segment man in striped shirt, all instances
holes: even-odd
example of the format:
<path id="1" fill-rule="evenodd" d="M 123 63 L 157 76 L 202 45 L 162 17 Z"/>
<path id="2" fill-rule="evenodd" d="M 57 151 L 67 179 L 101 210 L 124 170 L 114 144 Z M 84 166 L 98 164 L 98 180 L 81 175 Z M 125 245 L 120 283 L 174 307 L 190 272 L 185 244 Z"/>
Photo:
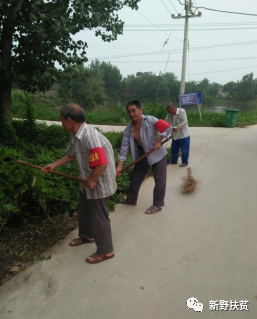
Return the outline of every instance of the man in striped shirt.
<path id="1" fill-rule="evenodd" d="M 110 195 L 114 194 L 117 188 L 116 181 L 116 172 L 114 156 L 112 146 L 108 139 L 95 129 L 89 126 L 85 122 L 85 114 L 82 108 L 75 104 L 71 103 L 63 107 L 61 111 L 61 118 L 64 129 L 74 134 L 69 144 L 64 157 L 57 161 L 44 167 L 43 170 L 46 174 L 46 169 L 54 169 L 76 159 L 80 170 L 80 177 L 86 180 L 84 184 L 80 183 L 79 216 L 79 237 L 70 242 L 70 246 L 77 246 L 86 243 L 96 243 L 97 249 L 96 253 L 87 258 L 85 262 L 93 264 L 115 257 L 112 242 L 111 228 L 107 203 Z"/>

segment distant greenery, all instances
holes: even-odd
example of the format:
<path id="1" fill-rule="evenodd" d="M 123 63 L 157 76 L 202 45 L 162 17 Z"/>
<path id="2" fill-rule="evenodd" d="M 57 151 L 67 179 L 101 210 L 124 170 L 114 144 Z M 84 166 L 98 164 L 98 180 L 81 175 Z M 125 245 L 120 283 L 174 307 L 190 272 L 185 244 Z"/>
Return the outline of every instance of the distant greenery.
<path id="1" fill-rule="evenodd" d="M 118 105 L 114 108 L 110 109 L 103 107 L 96 108 L 91 111 L 86 111 L 86 122 L 90 124 L 109 125 L 127 125 L 130 121 L 124 106 Z M 35 118 L 45 120 L 60 121 L 60 115 L 61 103 L 58 97 L 52 95 L 46 96 L 40 94 L 35 96 L 28 95 L 28 99 L 34 104 L 33 110 Z M 204 126 L 223 127 L 225 124 L 225 113 L 220 113 L 205 111 L 202 112 L 203 123 L 200 119 L 199 112 L 195 112 L 187 112 L 188 122 L 189 120 L 189 126 Z M 237 121 L 238 125 L 251 125 L 256 123 L 257 101 L 255 100 L 247 102 L 247 106 L 241 107 L 242 102 L 234 100 L 236 101 L 230 102 L 234 107 L 238 106 L 243 109 L 248 109 L 252 111 L 239 112 Z M 12 107 L 13 116 L 19 118 L 26 118 L 26 114 L 28 105 L 28 102 L 25 94 L 19 91 L 14 90 L 12 93 L 13 102 Z M 143 113 L 146 115 L 152 115 L 160 119 L 165 119 L 167 113 L 166 106 L 158 103 L 152 103 L 150 104 L 142 103 L 143 109 Z M 40 140 L 40 134 L 46 134 L 38 132 Z M 47 106 L 49 102 L 50 107 Z M 50 132 L 50 128 L 47 132 Z"/>
<path id="2" fill-rule="evenodd" d="M 240 81 L 234 82 L 232 81 L 228 83 L 223 86 L 223 92 L 227 94 L 228 99 L 236 99 L 244 102 L 252 100 L 256 98 L 257 96 L 257 79 L 254 79 L 254 76 L 252 72 L 250 74 L 246 74 Z"/>

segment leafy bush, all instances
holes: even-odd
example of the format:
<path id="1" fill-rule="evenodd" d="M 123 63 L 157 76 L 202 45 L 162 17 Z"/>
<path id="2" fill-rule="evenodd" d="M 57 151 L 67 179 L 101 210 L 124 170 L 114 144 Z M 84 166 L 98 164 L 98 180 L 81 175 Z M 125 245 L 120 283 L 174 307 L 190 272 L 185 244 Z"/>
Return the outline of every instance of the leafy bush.
<path id="1" fill-rule="evenodd" d="M 71 180 L 53 175 L 44 175 L 41 171 L 16 163 L 15 161 L 5 162 L 4 159 L 9 157 L 15 159 L 22 158 L 22 152 L 2 146 L 0 148 L 0 177 L 1 181 L 0 188 L 0 230 L 8 220 L 18 224 L 22 222 L 26 223 L 28 220 L 44 216 L 49 216 L 50 212 L 52 214 L 69 213 L 71 209 L 75 209 L 78 195 L 78 185 Z M 57 151 L 53 152 L 46 152 L 37 156 L 34 160 L 28 160 L 26 161 L 37 165 L 42 164 L 44 159 L 44 164 L 55 161 L 60 157 L 62 151 Z M 65 171 L 78 176 L 78 169 L 76 163 L 74 162 L 69 164 L 67 168 L 60 168 L 60 171 Z"/>
<path id="2" fill-rule="evenodd" d="M 62 126 L 56 125 L 48 126 L 45 124 L 36 124 L 34 133 L 32 136 L 28 124 L 27 120 L 22 121 L 14 120 L 13 119 L 12 124 L 14 128 L 18 137 L 26 141 L 27 142 L 31 142 L 35 145 L 40 145 L 48 149 L 55 148 L 65 148 L 68 144 L 71 138 L 71 134 L 67 133 Z"/>
<path id="3" fill-rule="evenodd" d="M 101 132 L 110 142 L 112 145 L 113 149 L 120 149 L 122 141 L 123 136 L 123 132 Z"/>
<path id="4" fill-rule="evenodd" d="M 45 175 L 41 171 L 19 164 L 14 161 L 4 163 L 4 159 L 8 157 L 15 159 L 19 159 L 42 167 L 57 160 L 65 155 L 65 148 L 72 137 L 59 126 L 48 126 L 40 124 L 36 124 L 33 136 L 28 129 L 28 121 L 13 121 L 12 123 L 19 138 L 18 149 L 14 149 L 8 148 L 4 145 L 0 146 L 0 178 L 1 182 L 0 191 L 0 231 L 3 226 L 8 223 L 26 223 L 33 219 L 46 217 L 50 218 L 54 214 L 69 214 L 76 208 L 79 194 L 78 185 L 76 181 L 67 179 L 54 175 Z M 119 202 L 124 193 L 126 193 L 129 183 L 129 172 L 125 172 L 117 181 L 118 190 L 114 195 L 110 196 L 108 204 L 110 211 L 114 210 L 115 204 Z M 118 162 L 117 156 L 121 144 L 123 133 L 108 132 L 104 134 L 110 141 L 113 145 L 116 163 Z M 74 161 L 57 169 L 70 175 L 79 176 L 78 164 Z M 131 163 L 131 156 L 129 155 L 124 165 Z"/>
<path id="5" fill-rule="evenodd" d="M 164 120 L 167 114 L 167 111 L 166 106 L 164 106 L 160 104 L 156 103 L 152 103 L 152 104 L 145 108 L 144 113 L 146 115 L 150 115 L 154 116 L 159 119 L 163 119 Z"/>
<path id="6" fill-rule="evenodd" d="M 56 125 L 47 126 L 46 124 L 42 124 L 36 123 L 34 131 L 32 135 L 29 127 L 27 119 L 22 121 L 17 120 L 13 120 L 12 124 L 18 137 L 23 140 L 27 142 L 32 143 L 35 145 L 40 145 L 48 149 L 57 148 L 63 148 L 67 147 L 72 135 L 64 130 L 62 126 Z M 122 132 L 116 133 L 118 132 L 101 132 L 111 143 L 114 149 L 116 148 L 120 148 L 122 140 L 123 134 Z"/>
<path id="7" fill-rule="evenodd" d="M 12 93 L 11 99 L 12 97 L 11 104 L 11 111 L 13 116 L 26 116 L 24 115 L 24 111 L 26 108 L 27 104 L 27 100 L 26 96 L 23 92 L 15 90 L 12 90 L 11 95 Z"/>
<path id="8" fill-rule="evenodd" d="M 90 112 L 86 112 L 86 122 L 90 124 L 115 125 L 125 125 L 129 122 L 129 118 L 127 114 L 126 109 L 121 107 L 117 107 L 117 108 L 110 110 L 103 108 L 98 108 Z"/>

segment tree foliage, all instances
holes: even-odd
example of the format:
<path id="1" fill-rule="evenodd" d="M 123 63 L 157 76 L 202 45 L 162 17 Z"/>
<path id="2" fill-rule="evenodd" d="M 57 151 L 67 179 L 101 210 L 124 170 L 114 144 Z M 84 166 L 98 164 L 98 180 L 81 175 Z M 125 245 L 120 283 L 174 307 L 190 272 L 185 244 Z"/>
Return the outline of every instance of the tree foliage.
<path id="1" fill-rule="evenodd" d="M 148 102 L 152 103 L 157 99 L 165 103 L 171 100 L 178 100 L 178 93 L 179 83 L 176 77 L 173 73 L 166 73 L 159 76 L 151 72 L 147 72 L 143 73 L 141 72 L 137 72 L 136 75 L 129 75 L 122 80 L 124 95 L 125 98 L 130 99 L 138 98 L 144 102 Z"/>
<path id="2" fill-rule="evenodd" d="M 186 85 L 186 92 L 200 92 L 202 93 L 202 97 L 203 103 L 208 104 L 213 103 L 215 99 L 216 97 L 217 99 L 219 89 L 223 88 L 221 87 L 223 86 L 219 84 L 214 82 L 211 83 L 207 78 L 202 79 L 204 80 L 198 82 L 194 81 L 187 82 Z"/>
<path id="3" fill-rule="evenodd" d="M 251 73 L 244 75 L 242 79 L 240 81 L 234 82 L 229 82 L 223 86 L 223 87 L 222 91 L 228 95 L 228 98 L 241 100 L 244 101 L 248 101 L 253 99 L 257 97 L 257 79 L 254 79 L 254 76 L 252 72 Z"/>
<path id="4" fill-rule="evenodd" d="M 96 60 L 91 62 L 89 68 L 97 78 L 103 81 L 106 94 L 107 94 L 111 102 L 112 106 L 115 106 L 117 101 L 120 97 L 121 86 L 122 76 L 119 69 L 115 66 L 113 65 L 109 62 L 101 62 L 98 60 Z"/>
<path id="5" fill-rule="evenodd" d="M 91 109 L 95 106 L 99 105 L 103 105 L 107 99 L 104 87 L 104 83 L 101 78 L 97 78 L 92 71 L 82 65 L 78 66 L 74 66 L 70 67 L 70 72 L 64 74 L 61 80 L 58 88 L 58 92 L 59 96 L 67 102 L 72 101 L 77 103 L 85 109 Z"/>
<path id="6" fill-rule="evenodd" d="M 113 0 L 111 1 L 101 0 L 10 0 L 0 1 L 0 92 L 2 99 L 2 107 L 5 119 L 10 120 L 11 84 L 14 79 L 19 88 L 32 92 L 43 91 L 49 88 L 58 77 L 60 72 L 55 66 L 57 62 L 64 70 L 72 63 L 80 64 L 87 61 L 86 54 L 87 43 L 79 40 L 77 42 L 72 36 L 84 29 L 93 29 L 96 36 L 100 36 L 105 41 L 111 41 L 116 39 L 118 34 L 122 34 L 123 27 L 123 23 L 119 18 L 117 12 L 124 6 L 128 6 L 133 9 L 137 9 L 137 5 L 140 0 Z"/>

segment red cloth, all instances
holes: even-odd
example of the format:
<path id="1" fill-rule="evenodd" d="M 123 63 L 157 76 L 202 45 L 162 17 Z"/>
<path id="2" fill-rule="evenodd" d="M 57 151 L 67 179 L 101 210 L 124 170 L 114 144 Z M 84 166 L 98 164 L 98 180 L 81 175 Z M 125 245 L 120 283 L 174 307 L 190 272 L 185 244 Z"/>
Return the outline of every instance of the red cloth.
<path id="1" fill-rule="evenodd" d="M 162 133 L 168 129 L 171 125 L 165 121 L 161 119 L 157 121 L 154 126 L 155 126 L 156 129 L 161 133 Z"/>
<path id="2" fill-rule="evenodd" d="M 101 147 L 97 147 L 92 149 L 89 151 L 89 167 L 92 168 L 96 166 L 101 165 L 108 164 L 108 162 L 106 157 L 105 150 Z"/>

